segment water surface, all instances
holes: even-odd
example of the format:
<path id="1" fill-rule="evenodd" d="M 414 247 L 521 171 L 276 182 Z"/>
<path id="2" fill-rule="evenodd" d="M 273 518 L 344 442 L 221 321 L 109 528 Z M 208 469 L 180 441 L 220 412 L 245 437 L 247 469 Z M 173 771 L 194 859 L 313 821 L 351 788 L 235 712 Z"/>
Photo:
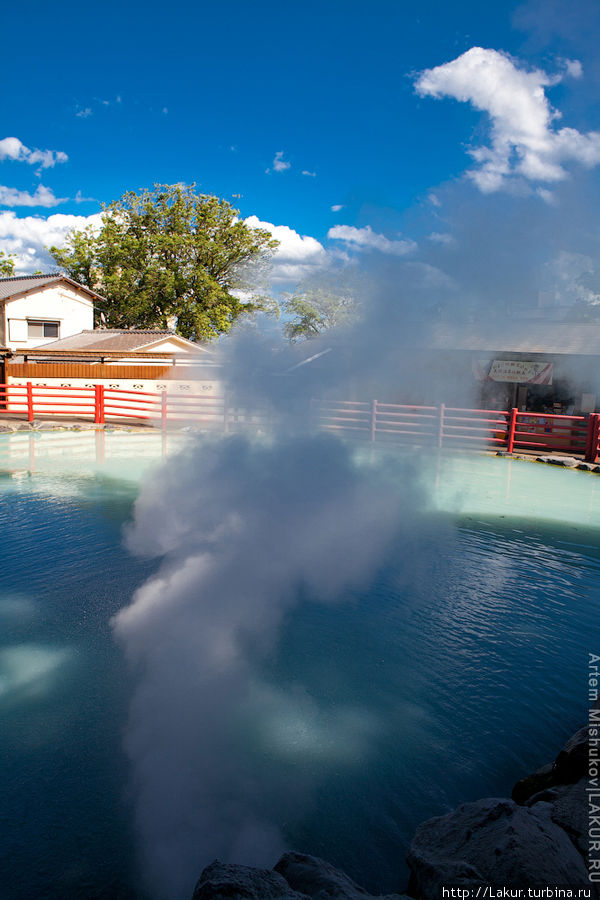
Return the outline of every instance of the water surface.
<path id="1" fill-rule="evenodd" d="M 265 811 L 293 847 L 325 857 L 374 891 L 402 890 L 406 885 L 404 850 L 417 823 L 469 799 L 508 794 L 515 780 L 555 755 L 561 744 L 585 719 L 587 652 L 600 653 L 598 605 L 600 601 L 599 479 L 592 475 L 506 459 L 466 455 L 422 461 L 429 510 L 416 523 L 413 543 L 399 538 L 369 585 L 331 605 L 304 594 L 287 617 L 279 639 L 266 656 L 256 654 L 255 675 L 283 700 L 259 721 L 238 723 L 235 739 L 244 743 L 248 770 L 263 793 Z M 0 443 L 0 514 L 3 562 L 0 572 L 0 848 L 0 882 L 5 900 L 37 896 L 54 900 L 143 897 L 136 865 L 127 765 L 120 745 L 133 685 L 108 623 L 157 564 L 132 558 L 122 546 L 121 528 L 129 520 L 141 477 L 153 477 L 164 450 L 160 435 L 105 435 L 84 434 L 4 435 Z"/>

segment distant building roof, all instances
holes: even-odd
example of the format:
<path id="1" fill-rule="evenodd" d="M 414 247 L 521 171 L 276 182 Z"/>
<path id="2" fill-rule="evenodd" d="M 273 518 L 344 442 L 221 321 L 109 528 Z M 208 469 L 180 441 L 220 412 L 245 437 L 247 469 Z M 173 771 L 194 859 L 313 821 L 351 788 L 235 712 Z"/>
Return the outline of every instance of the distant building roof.
<path id="1" fill-rule="evenodd" d="M 492 322 L 481 324 L 470 323 L 458 326 L 445 323 L 433 327 L 429 347 L 441 350 L 460 350 L 489 353 L 503 353 L 600 356 L 600 323 L 549 322 L 531 321 L 507 321 L 501 322 Z"/>
<path id="2" fill-rule="evenodd" d="M 57 273 L 30 275 L 14 276 L 0 278 L 0 302 L 16 295 L 29 292 L 56 282 L 65 282 L 78 289 L 87 293 L 91 296 L 96 298 L 103 299 L 98 293 L 61 273 Z"/>
<path id="3" fill-rule="evenodd" d="M 117 329 L 96 329 L 83 331 L 77 334 L 41 345 L 38 349 L 48 350 L 99 351 L 151 351 L 153 347 L 168 340 L 173 341 L 181 346 L 183 350 L 187 350 L 191 352 L 209 352 L 201 345 L 188 340 L 170 330 L 136 329 L 131 330 Z"/>

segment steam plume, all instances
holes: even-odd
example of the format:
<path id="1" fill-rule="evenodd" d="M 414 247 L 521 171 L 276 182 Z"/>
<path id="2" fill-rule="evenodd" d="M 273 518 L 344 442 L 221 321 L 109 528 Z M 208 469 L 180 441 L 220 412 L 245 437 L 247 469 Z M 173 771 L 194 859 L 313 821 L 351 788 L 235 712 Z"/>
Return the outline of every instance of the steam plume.
<path id="1" fill-rule="evenodd" d="M 188 895 L 202 867 L 216 857 L 229 861 L 273 865 L 285 841 L 266 813 L 265 798 L 286 814 L 286 790 L 262 760 L 263 778 L 248 764 L 248 745 L 262 741 L 262 754 L 277 754 L 277 737 L 257 737 L 255 723 L 271 716 L 276 722 L 293 712 L 274 687 L 259 683 L 251 662 L 274 645 L 283 616 L 296 602 L 301 590 L 322 601 L 333 602 L 369 578 L 399 526 L 399 487 L 391 484 L 382 467 L 360 465 L 340 441 L 324 436 L 283 438 L 267 443 L 253 443 L 239 437 L 198 444 L 153 482 L 144 486 L 127 539 L 131 551 L 165 558 L 158 574 L 137 591 L 130 606 L 119 613 L 114 622 L 115 631 L 139 677 L 125 745 L 133 763 L 137 821 L 148 881 L 157 897 L 178 898 Z M 368 742 L 368 713 L 343 709 L 330 728 L 342 729 L 344 741 Z M 305 698 L 296 698 L 298 715 L 315 720 Z M 310 786 L 299 779 L 291 805 L 296 806 Z M 402 506 L 416 504 L 415 488 L 403 488 Z"/>

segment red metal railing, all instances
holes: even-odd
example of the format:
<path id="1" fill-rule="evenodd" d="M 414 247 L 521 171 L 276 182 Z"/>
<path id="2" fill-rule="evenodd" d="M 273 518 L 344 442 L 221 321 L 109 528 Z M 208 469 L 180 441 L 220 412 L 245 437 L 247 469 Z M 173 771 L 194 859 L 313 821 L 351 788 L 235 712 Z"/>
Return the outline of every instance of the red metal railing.
<path id="1" fill-rule="evenodd" d="M 515 448 L 543 451 L 555 451 L 584 456 L 586 460 L 595 462 L 599 454 L 600 432 L 600 414 L 592 413 L 589 417 L 542 414 L 509 410 L 479 410 L 449 407 L 413 406 L 384 403 L 374 400 L 369 403 L 355 401 L 313 401 L 311 410 L 313 425 L 318 428 L 335 431 L 375 442 L 433 443 L 439 447 L 457 447 L 480 446 L 504 448 L 511 454 Z"/>
<path id="2" fill-rule="evenodd" d="M 396 443 L 462 448 L 478 446 L 504 448 L 511 453 L 517 448 L 535 451 L 558 451 L 580 456 L 594 463 L 598 457 L 600 440 L 600 414 L 594 413 L 586 417 L 520 412 L 516 409 L 505 411 L 386 403 L 374 399 L 369 401 L 310 401 L 310 423 L 313 428 L 323 429 L 376 443 Z M 166 430 L 169 425 L 196 424 L 205 429 L 222 431 L 267 430 L 274 422 L 273 411 L 236 406 L 226 397 L 219 398 L 191 393 L 131 391 L 105 387 L 101 384 L 88 384 L 80 387 L 36 385 L 30 383 L 0 385 L 0 415 L 24 416 L 31 423 L 35 416 L 57 416 L 88 419 L 101 426 L 112 419 L 155 423 Z"/>

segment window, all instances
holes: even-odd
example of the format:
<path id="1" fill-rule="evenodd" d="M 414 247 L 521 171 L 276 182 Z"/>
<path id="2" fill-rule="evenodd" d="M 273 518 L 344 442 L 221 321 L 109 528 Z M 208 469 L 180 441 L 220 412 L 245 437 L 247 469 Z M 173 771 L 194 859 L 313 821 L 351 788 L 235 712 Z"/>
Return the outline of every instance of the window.
<path id="1" fill-rule="evenodd" d="M 59 322 L 36 321 L 28 320 L 28 338 L 59 338 Z"/>

